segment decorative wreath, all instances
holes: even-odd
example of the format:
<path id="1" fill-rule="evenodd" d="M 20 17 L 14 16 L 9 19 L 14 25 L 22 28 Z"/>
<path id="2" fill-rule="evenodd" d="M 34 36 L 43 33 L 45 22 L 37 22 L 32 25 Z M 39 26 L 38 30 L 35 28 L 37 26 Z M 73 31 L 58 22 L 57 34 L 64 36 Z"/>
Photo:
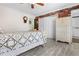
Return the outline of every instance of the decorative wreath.
<path id="1" fill-rule="evenodd" d="M 25 24 L 27 22 L 28 18 L 29 17 L 25 16 L 23 18 Z"/>

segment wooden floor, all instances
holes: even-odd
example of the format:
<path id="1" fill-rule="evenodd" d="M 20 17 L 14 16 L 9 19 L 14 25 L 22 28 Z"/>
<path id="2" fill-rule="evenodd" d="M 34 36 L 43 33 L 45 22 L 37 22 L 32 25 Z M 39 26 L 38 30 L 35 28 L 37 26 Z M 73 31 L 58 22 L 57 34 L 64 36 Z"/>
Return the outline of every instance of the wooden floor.
<path id="1" fill-rule="evenodd" d="M 57 42 L 56 41 L 52 39 L 48 39 L 47 43 L 43 45 L 45 46 L 44 47 L 40 46 L 37 47 L 28 51 L 21 54 L 18 56 L 79 56 L 79 43 L 75 43 L 69 44 L 65 43 Z"/>

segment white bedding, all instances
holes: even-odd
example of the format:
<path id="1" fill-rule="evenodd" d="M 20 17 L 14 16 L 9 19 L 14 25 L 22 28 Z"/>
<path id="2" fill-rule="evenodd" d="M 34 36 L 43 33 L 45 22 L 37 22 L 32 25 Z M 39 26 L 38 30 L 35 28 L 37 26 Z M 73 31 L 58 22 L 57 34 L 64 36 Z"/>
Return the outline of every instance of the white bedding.
<path id="1" fill-rule="evenodd" d="M 37 46 L 41 45 L 45 43 L 43 35 L 41 32 L 34 32 L 30 31 L 32 32 L 16 32 L 6 33 L 0 34 L 0 56 L 15 56 L 20 54 L 24 52 Z"/>

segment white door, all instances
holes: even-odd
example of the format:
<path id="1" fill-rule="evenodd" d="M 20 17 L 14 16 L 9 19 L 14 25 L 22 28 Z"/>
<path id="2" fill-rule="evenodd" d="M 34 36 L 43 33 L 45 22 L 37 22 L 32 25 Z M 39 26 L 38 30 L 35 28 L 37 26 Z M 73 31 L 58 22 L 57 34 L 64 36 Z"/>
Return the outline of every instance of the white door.
<path id="1" fill-rule="evenodd" d="M 57 16 L 48 16 L 50 17 L 41 18 L 39 21 L 39 28 L 42 32 L 46 32 L 48 36 L 48 38 L 55 38 L 55 28 L 56 26 L 55 25 L 56 21 L 55 23 L 56 17 Z"/>
<path id="2" fill-rule="evenodd" d="M 77 38 L 78 37 L 79 39 L 79 16 L 78 18 L 79 14 L 79 9 L 71 11 L 72 23 L 72 36 Z M 76 16 L 77 16 L 77 17 L 76 18 Z"/>

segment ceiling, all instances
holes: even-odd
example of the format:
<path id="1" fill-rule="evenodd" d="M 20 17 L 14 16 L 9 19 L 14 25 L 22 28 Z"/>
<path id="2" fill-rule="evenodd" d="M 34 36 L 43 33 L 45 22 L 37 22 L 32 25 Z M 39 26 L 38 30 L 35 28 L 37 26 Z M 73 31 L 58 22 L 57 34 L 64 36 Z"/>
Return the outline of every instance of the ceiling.
<path id="1" fill-rule="evenodd" d="M 76 3 L 44 3 L 44 6 L 35 5 L 35 8 L 33 10 L 31 7 L 31 3 L 0 3 L 0 5 L 4 6 L 15 9 L 22 12 L 31 14 L 37 16 L 44 14 L 49 12 L 54 11 L 65 8 L 70 7 L 75 5 L 79 5 Z"/>

